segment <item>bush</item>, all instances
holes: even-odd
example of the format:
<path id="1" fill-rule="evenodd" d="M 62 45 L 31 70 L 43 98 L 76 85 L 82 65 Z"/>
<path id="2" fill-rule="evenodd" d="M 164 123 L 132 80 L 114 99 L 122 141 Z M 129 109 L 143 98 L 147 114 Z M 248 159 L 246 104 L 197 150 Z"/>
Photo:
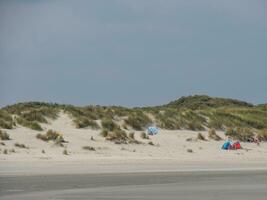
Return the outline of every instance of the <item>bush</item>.
<path id="1" fill-rule="evenodd" d="M 76 123 L 76 128 L 80 128 L 91 127 L 93 129 L 98 129 L 100 128 L 98 124 L 93 120 L 88 119 L 83 117 L 79 118 L 75 120 L 74 121 L 75 125 Z"/>
<path id="2" fill-rule="evenodd" d="M 0 130 L 0 139 L 3 140 L 10 140 L 9 134 L 4 131 Z"/>
<path id="3" fill-rule="evenodd" d="M 151 141 L 148 142 L 149 145 L 154 146 L 154 143 Z"/>
<path id="4" fill-rule="evenodd" d="M 230 137 L 236 140 L 243 141 L 243 142 L 250 141 L 252 139 L 253 139 L 254 134 L 253 133 L 251 130 L 252 129 L 246 128 L 240 128 L 240 127 L 235 129 L 231 128 L 228 128 L 228 129 L 225 134 L 225 135 Z"/>
<path id="5" fill-rule="evenodd" d="M 36 122 L 32 122 L 20 117 L 18 119 L 17 117 L 17 122 L 21 125 L 25 127 L 27 127 L 33 130 L 41 131 L 43 130 L 41 126 Z"/>
<path id="6" fill-rule="evenodd" d="M 112 141 L 115 141 L 126 142 L 128 139 L 126 132 L 120 129 L 117 129 L 112 132 L 109 132 L 107 137 L 105 138 Z"/>
<path id="7" fill-rule="evenodd" d="M 142 130 L 148 125 L 152 122 L 150 118 L 142 112 L 136 112 L 138 113 L 134 113 L 129 116 L 128 119 L 125 120 L 125 123 L 133 128 L 133 129 L 138 130 Z"/>
<path id="8" fill-rule="evenodd" d="M 205 130 L 205 129 L 200 122 L 195 121 L 191 121 L 186 124 L 186 128 L 190 130 L 197 131 Z"/>
<path id="9" fill-rule="evenodd" d="M 36 138 L 37 136 L 37 138 L 42 140 L 45 141 L 49 141 L 51 140 L 57 142 L 55 143 L 60 143 L 65 142 L 64 138 L 63 137 L 60 133 L 57 132 L 52 130 L 48 130 L 46 134 L 37 134 Z"/>
<path id="10" fill-rule="evenodd" d="M 13 123 L 8 121 L 4 121 L 4 120 L 0 118 L 0 127 L 6 129 L 12 129 L 13 127 Z"/>
<path id="11" fill-rule="evenodd" d="M 103 129 L 100 133 L 101 136 L 106 138 L 107 137 L 109 132 L 107 131 L 109 130 Z"/>
<path id="12" fill-rule="evenodd" d="M 108 118 L 104 118 L 103 120 L 102 118 L 101 124 L 104 130 L 105 129 L 108 131 L 113 131 L 120 128 L 119 127 L 115 122 L 114 124 L 113 120 Z"/>
<path id="13" fill-rule="evenodd" d="M 42 131 L 43 130 L 41 126 L 36 122 L 31 122 L 30 124 L 30 128 L 33 130 Z"/>
<path id="14" fill-rule="evenodd" d="M 262 141 L 267 141 L 267 129 L 262 129 L 264 130 L 259 130 L 257 134 L 257 138 Z"/>
<path id="15" fill-rule="evenodd" d="M 47 123 L 47 120 L 45 118 L 39 111 L 35 110 L 32 110 L 25 112 L 22 114 L 21 115 L 22 118 L 28 121 L 33 122 L 35 121 L 43 123 Z"/>
<path id="16" fill-rule="evenodd" d="M 13 127 L 13 120 L 10 114 L 7 112 L 3 110 L 0 110 L 0 127 L 6 129 L 12 129 Z"/>
<path id="17" fill-rule="evenodd" d="M 208 133 L 208 134 L 209 139 L 214 139 L 212 140 L 219 141 L 223 139 L 218 135 L 216 134 L 216 130 L 214 129 L 210 129 Z"/>

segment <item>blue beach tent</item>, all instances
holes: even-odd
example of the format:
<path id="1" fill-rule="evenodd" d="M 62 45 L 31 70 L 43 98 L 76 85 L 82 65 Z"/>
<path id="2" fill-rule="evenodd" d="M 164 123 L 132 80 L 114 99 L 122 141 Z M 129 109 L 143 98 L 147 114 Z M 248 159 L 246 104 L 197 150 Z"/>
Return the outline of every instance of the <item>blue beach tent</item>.
<path id="1" fill-rule="evenodd" d="M 226 150 L 230 149 L 231 145 L 231 142 L 229 141 L 227 141 L 223 144 L 222 149 Z"/>
<path id="2" fill-rule="evenodd" d="M 149 126 L 147 130 L 148 134 L 149 135 L 154 135 L 158 134 L 159 130 L 157 127 L 151 126 L 150 128 Z"/>

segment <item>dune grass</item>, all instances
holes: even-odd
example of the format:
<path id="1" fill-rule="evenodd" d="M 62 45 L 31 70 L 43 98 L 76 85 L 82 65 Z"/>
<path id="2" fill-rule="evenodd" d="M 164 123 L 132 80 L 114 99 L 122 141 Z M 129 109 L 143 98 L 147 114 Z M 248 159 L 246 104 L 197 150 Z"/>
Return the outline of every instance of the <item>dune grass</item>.
<path id="1" fill-rule="evenodd" d="M 40 124 L 35 121 L 29 121 L 23 118 L 19 117 L 17 119 L 16 117 L 16 122 L 22 126 L 29 128 L 33 130 L 40 131 L 44 130 L 43 129 Z"/>
<path id="2" fill-rule="evenodd" d="M 10 140 L 10 137 L 8 133 L 2 130 L 0 130 L 0 139 L 3 140 Z"/>
<path id="3" fill-rule="evenodd" d="M 25 145 L 20 143 L 15 143 L 14 146 L 20 148 L 28 149 L 29 148 Z"/>
<path id="4" fill-rule="evenodd" d="M 96 130 L 100 128 L 96 121 L 83 117 L 78 117 L 80 118 L 76 118 L 74 121 L 76 128 L 84 128 L 89 127 Z"/>
<path id="5" fill-rule="evenodd" d="M 209 130 L 208 134 L 208 138 L 213 140 L 218 141 L 222 140 L 222 138 L 218 135 L 217 134 L 215 129 L 213 128 Z"/>
<path id="6" fill-rule="evenodd" d="M 251 129 L 247 128 L 243 128 L 237 127 L 239 128 L 228 128 L 228 129 L 225 134 L 227 136 L 233 139 L 245 142 L 250 141 L 254 136 L 253 131 Z"/>
<path id="7" fill-rule="evenodd" d="M 267 129 L 262 129 L 264 130 L 259 130 L 257 133 L 257 137 L 262 141 L 267 141 Z"/>
<path id="8" fill-rule="evenodd" d="M 144 112 L 140 111 L 138 111 L 131 113 L 128 117 L 128 118 L 124 120 L 127 125 L 131 127 L 135 130 L 144 130 L 146 127 L 147 126 L 152 123 L 152 121 Z"/>
<path id="9" fill-rule="evenodd" d="M 160 106 L 139 108 L 126 108 L 118 106 L 89 106 L 81 107 L 69 105 L 62 105 L 50 103 L 35 102 L 21 103 L 16 104 L 0 109 L 0 127 L 6 129 L 13 128 L 17 123 L 23 126 L 36 130 L 42 130 L 40 123 L 47 123 L 47 119 L 56 119 L 60 110 L 62 110 L 71 116 L 77 128 L 84 128 L 88 127 L 94 129 L 100 129 L 97 120 L 101 120 L 101 127 L 109 132 L 119 128 L 119 124 L 124 121 L 123 128 L 129 130 L 133 129 L 138 131 L 146 129 L 150 124 L 154 124 L 163 129 L 174 130 L 183 129 L 199 131 L 207 129 L 226 130 L 229 128 L 247 128 L 260 130 L 267 128 L 267 113 L 266 104 L 255 106 L 249 103 L 232 99 L 215 98 L 202 95 L 183 97 L 168 104 Z M 16 120 L 13 119 L 11 115 L 16 116 Z"/>
<path id="10" fill-rule="evenodd" d="M 60 143 L 65 142 L 65 141 L 63 137 L 59 132 L 51 130 L 49 130 L 45 133 L 47 134 L 37 134 L 36 137 L 37 138 L 47 142 L 49 141 L 53 141 L 57 143 Z"/>
<path id="11" fill-rule="evenodd" d="M 6 129 L 12 129 L 14 124 L 12 117 L 8 112 L 0 109 L 0 127 Z"/>

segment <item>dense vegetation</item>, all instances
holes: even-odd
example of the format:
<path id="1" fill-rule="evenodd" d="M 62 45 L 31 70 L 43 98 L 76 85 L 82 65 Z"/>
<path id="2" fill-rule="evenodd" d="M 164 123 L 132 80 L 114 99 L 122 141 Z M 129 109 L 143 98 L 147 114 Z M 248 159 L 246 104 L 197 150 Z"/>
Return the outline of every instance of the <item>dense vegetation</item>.
<path id="1" fill-rule="evenodd" d="M 47 123 L 51 119 L 57 119 L 59 112 L 66 112 L 72 119 L 77 128 L 103 129 L 103 134 L 110 135 L 118 135 L 122 138 L 126 138 L 125 130 L 144 130 L 149 125 L 154 124 L 163 129 L 175 130 L 179 129 L 200 130 L 208 129 L 221 130 L 230 130 L 229 128 L 235 129 L 246 137 L 250 129 L 254 131 L 267 129 L 267 104 L 255 105 L 245 102 L 237 100 L 220 98 L 214 98 L 206 96 L 197 96 L 183 97 L 166 105 L 153 107 L 135 108 L 127 108 L 115 106 L 88 106 L 82 107 L 49 103 L 34 102 L 20 103 L 5 107 L 0 110 L 0 128 L 7 129 L 11 129 L 16 126 L 21 125 L 36 130 L 42 130 L 42 123 Z M 233 130 L 231 136 L 235 136 Z M 263 138 L 265 138 L 263 132 L 261 132 Z"/>

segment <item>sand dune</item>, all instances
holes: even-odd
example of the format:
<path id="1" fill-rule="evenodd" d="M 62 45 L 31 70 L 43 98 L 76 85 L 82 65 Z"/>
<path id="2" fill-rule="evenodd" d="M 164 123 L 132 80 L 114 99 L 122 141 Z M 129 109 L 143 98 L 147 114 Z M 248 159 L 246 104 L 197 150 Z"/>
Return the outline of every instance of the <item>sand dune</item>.
<path id="1" fill-rule="evenodd" d="M 216 162 L 237 162 L 241 163 L 258 162 L 267 162 L 267 144 L 262 142 L 259 146 L 253 143 L 242 143 L 243 150 L 230 151 L 220 150 L 224 141 L 216 141 L 210 140 L 204 141 L 196 140 L 198 132 L 183 130 L 172 131 L 164 130 L 160 130 L 159 135 L 151 136 L 149 140 L 140 138 L 141 132 L 135 131 L 135 139 L 143 143 L 141 144 L 114 144 L 114 142 L 108 141 L 99 134 L 100 130 L 82 129 L 75 128 L 71 119 L 68 115 L 61 113 L 58 119 L 53 121 L 50 120 L 49 124 L 42 124 L 45 130 L 40 133 L 45 133 L 47 130 L 52 129 L 60 132 L 68 143 L 64 143 L 64 147 L 57 146 L 54 142 L 45 142 L 35 137 L 40 132 L 22 127 L 10 130 L 5 130 L 10 136 L 11 140 L 3 141 L 5 145 L 1 145 L 0 162 L 11 161 L 92 161 L 97 162 L 108 161 L 118 161 L 128 163 L 135 161 L 136 162 L 205 162 L 209 163 Z M 15 143 L 24 144 L 28 149 L 14 147 Z M 90 146 L 95 148 L 95 151 L 84 150 L 82 146 Z M 226 139 L 223 132 L 217 132 L 222 138 Z M 3 153 L 4 149 L 8 149 L 8 151 L 15 150 L 15 152 Z M 200 131 L 207 138 L 208 131 Z M 62 154 L 65 148 L 69 155 Z M 188 152 L 188 149 L 192 149 L 192 153 Z M 192 141 L 187 141 L 188 138 L 192 138 Z M 151 141 L 154 145 L 147 144 Z M 91 140 L 92 136 L 94 140 Z"/>

